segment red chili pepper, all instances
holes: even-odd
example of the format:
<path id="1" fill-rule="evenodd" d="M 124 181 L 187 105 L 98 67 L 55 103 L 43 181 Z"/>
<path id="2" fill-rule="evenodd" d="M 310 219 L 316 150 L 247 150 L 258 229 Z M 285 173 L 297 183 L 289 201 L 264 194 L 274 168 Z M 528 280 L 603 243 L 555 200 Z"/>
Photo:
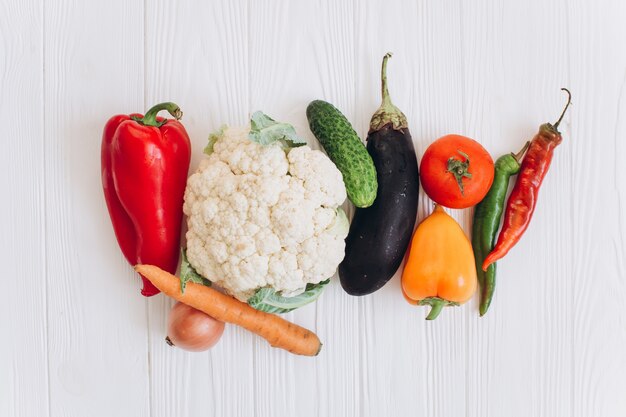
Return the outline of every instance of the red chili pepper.
<path id="1" fill-rule="evenodd" d="M 548 123 L 541 125 L 539 131 L 532 140 L 526 155 L 523 160 L 515 185 L 508 200 L 503 225 L 494 248 L 485 259 L 482 267 L 484 271 L 493 263 L 504 257 L 515 244 L 519 241 L 529 224 L 533 214 L 541 184 L 550 166 L 554 150 L 562 141 L 562 137 L 558 127 L 571 102 L 571 94 L 568 89 L 562 88 L 568 95 L 568 101 L 560 117 L 554 125 Z"/>
<path id="2" fill-rule="evenodd" d="M 142 264 L 154 264 L 171 273 L 175 272 L 178 263 L 183 199 L 191 153 L 190 140 L 182 124 L 177 121 L 183 115 L 178 106 L 173 103 L 162 103 L 151 108 L 144 116 L 137 114 L 113 116 L 105 126 L 102 139 L 101 156 L 102 181 L 106 202 L 119 245 L 125 257 L 131 265 Z M 150 281 L 143 277 L 142 295 L 151 296 L 160 292 Z M 157 118 L 157 112 L 167 110 L 177 120 Z"/>

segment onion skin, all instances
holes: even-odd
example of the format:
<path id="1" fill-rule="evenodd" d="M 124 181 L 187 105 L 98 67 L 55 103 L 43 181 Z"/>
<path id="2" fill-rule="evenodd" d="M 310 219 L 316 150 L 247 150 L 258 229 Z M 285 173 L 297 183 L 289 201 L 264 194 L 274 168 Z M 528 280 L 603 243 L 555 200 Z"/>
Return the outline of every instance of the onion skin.
<path id="1" fill-rule="evenodd" d="M 168 321 L 168 335 L 165 340 L 169 345 L 193 352 L 198 352 L 207 350 L 214 346 L 220 339 L 224 331 L 225 323 L 217 320 L 210 316 L 181 302 L 177 302 L 171 309 Z"/>

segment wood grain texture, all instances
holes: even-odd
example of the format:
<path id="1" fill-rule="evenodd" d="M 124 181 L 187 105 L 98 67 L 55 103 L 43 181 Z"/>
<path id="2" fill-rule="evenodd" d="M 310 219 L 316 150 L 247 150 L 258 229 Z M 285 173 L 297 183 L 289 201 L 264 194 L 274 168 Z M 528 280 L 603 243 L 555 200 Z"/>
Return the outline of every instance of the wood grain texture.
<path id="1" fill-rule="evenodd" d="M 306 32 L 312 16 L 316 15 L 316 8 L 311 4 L 296 4 L 287 0 L 274 1 L 263 0 L 249 2 L 248 17 L 249 30 L 248 51 L 250 73 L 248 78 L 249 98 L 248 114 L 260 110 L 276 119 L 293 124 L 299 134 L 313 144 L 305 115 L 306 106 L 314 94 L 312 86 L 306 83 L 315 77 Z M 313 415 L 317 406 L 315 399 L 319 388 L 316 384 L 316 358 L 300 358 L 272 348 L 264 341 L 257 339 L 254 346 L 254 360 L 253 381 L 256 415 Z M 313 331 L 317 331 L 315 319 L 317 311 L 316 305 L 311 305 L 290 314 L 286 318 Z M 296 31 L 290 31 L 290 36 L 284 36 L 284 32 L 274 29 L 281 28 L 301 28 Z M 323 344 L 327 341 L 320 335 Z"/>
<path id="2" fill-rule="evenodd" d="M 343 292 L 336 276 L 316 305 L 316 330 L 324 345 L 322 352 L 315 362 L 316 388 L 312 393 L 313 409 L 308 411 L 313 415 L 332 415 L 356 416 L 364 414 L 363 388 L 365 364 L 363 322 L 363 299 L 350 297 Z M 336 2 L 328 0 L 315 3 L 306 13 L 306 20 L 297 24 L 308 37 L 299 47 L 303 54 L 299 62 L 300 71 L 313 71 L 301 85 L 307 86 L 309 97 L 300 105 L 303 111 L 312 99 L 322 99 L 332 103 L 353 123 L 358 112 L 356 100 L 356 64 L 354 47 L 355 41 L 355 2 Z M 308 129 L 304 129 L 312 143 L 316 142 Z M 304 371 L 298 371 L 296 376 L 299 381 Z M 353 207 L 346 207 L 349 215 L 353 212 Z"/>
<path id="3" fill-rule="evenodd" d="M 414 142 L 418 161 L 430 142 L 443 134 L 460 129 L 461 111 L 459 100 L 455 99 L 457 86 L 449 80 L 458 80 L 459 40 L 459 9 L 455 2 L 446 2 L 439 7 L 427 7 L 427 2 L 404 3 L 380 1 L 376 5 L 360 4 L 356 15 L 356 57 L 357 102 L 362 110 L 358 113 L 357 123 L 361 136 L 366 137 L 371 116 L 381 102 L 380 69 L 383 55 L 387 52 L 394 53 L 388 64 L 389 86 L 393 101 L 406 114 Z M 362 318 L 366 359 L 363 364 L 363 415 L 373 416 L 386 415 L 464 415 L 466 403 L 465 382 L 466 358 L 464 354 L 466 335 L 465 317 L 471 314 L 465 309 L 445 309 L 437 322 L 425 322 L 426 308 L 409 306 L 402 297 L 400 287 L 400 272 L 380 291 L 363 299 Z M 432 211 L 432 203 L 422 192 L 418 208 L 418 220 L 422 219 Z M 437 42 L 432 41 L 433 24 L 440 24 Z M 401 14 L 378 12 L 385 8 L 403 10 Z M 427 73 L 415 78 L 416 73 L 421 74 L 421 68 L 428 68 Z M 429 94 L 440 95 L 439 99 L 430 99 Z M 425 119 L 423 111 L 429 111 L 431 117 Z M 443 13 L 447 13 L 447 19 L 441 20 Z"/>
<path id="4" fill-rule="evenodd" d="M 552 169 L 542 188 L 532 226 L 528 229 L 526 238 L 498 265 L 499 283 L 495 301 L 489 319 L 498 330 L 497 337 L 490 346 L 477 345 L 479 349 L 489 349 L 495 357 L 493 373 L 485 380 L 477 382 L 477 386 L 492 393 L 483 408 L 491 415 L 501 415 L 514 409 L 526 415 L 570 415 L 572 411 L 571 384 L 571 303 L 554 301 L 571 299 L 571 247 L 557 242 L 571 241 L 571 207 L 566 204 L 550 204 L 549 200 L 558 201 L 570 198 L 572 181 L 568 175 L 571 135 L 564 124 L 564 144 L 556 150 Z M 518 149 L 537 132 L 540 124 L 556 120 L 567 98 L 558 89 L 569 84 L 567 65 L 567 18 L 554 19 L 563 3 L 530 2 L 526 5 L 510 4 L 502 9 L 501 35 L 502 49 L 495 64 L 496 72 L 493 78 L 497 84 L 494 120 L 501 126 L 491 142 L 499 155 Z M 512 377 L 533 382 L 511 390 Z M 537 48 L 546 38 L 550 39 L 551 48 Z M 533 20 L 532 31 L 527 26 L 528 20 Z M 489 366 L 490 360 L 486 356 L 483 366 Z M 482 336 L 477 328 L 476 340 Z M 509 149 L 500 148 L 504 143 Z"/>
<path id="5" fill-rule="evenodd" d="M 4 129 L 2 143 L 4 148 L 0 155 L 2 170 L 0 177 L 0 190 L 3 196 L 0 207 L 0 256 L 4 269 L 1 280 L 6 295 L 0 304 L 0 332 L 4 339 L 0 345 L 0 416 L 49 416 L 48 373 L 45 243 L 44 234 L 46 215 L 44 197 L 46 182 L 44 175 L 43 53 L 43 10 L 39 1 L 6 1 L 0 3 L 0 122 Z"/>
<path id="6" fill-rule="evenodd" d="M 626 320 L 626 181 L 621 173 L 626 145 L 626 3 L 621 0 L 544 0 L 512 1 L 406 0 L 330 1 L 249 0 L 200 2 L 152 0 L 108 3 L 32 0 L 20 2 L 0 2 L 0 120 L 6 125 L 0 190 L 9 203 L 0 205 L 0 245 L 8 293 L 0 308 L 0 330 L 10 338 L 0 346 L 0 416 L 233 416 L 468 416 L 623 417 L 626 413 Z M 100 132 L 107 118 L 115 113 L 140 111 L 167 99 L 180 105 L 193 147 L 192 170 L 198 165 L 208 134 L 225 124 L 241 125 L 255 109 L 293 124 L 315 149 L 320 147 L 308 128 L 304 110 L 310 101 L 321 97 L 340 108 L 365 140 L 371 115 L 380 103 L 380 61 L 387 50 L 394 53 L 388 69 L 392 99 L 406 113 L 419 159 L 433 139 L 451 132 L 477 138 L 495 157 L 517 149 L 536 133 L 539 124 L 556 119 L 565 98 L 558 88 L 569 85 L 575 102 L 562 125 L 563 137 L 542 190 L 533 222 L 521 243 L 498 265 L 498 288 L 488 316 L 479 319 L 476 297 L 463 307 L 446 309 L 435 322 L 425 322 L 426 309 L 409 306 L 399 293 L 399 274 L 374 296 L 348 297 L 335 278 L 317 303 L 288 314 L 287 318 L 317 332 L 325 346 L 317 358 L 294 357 L 235 327 L 228 327 L 221 342 L 209 352 L 192 355 L 163 343 L 171 301 L 160 295 L 147 300 L 138 295 L 140 283 L 118 250 L 102 197 L 99 168 Z M 449 210 L 469 235 L 473 210 Z M 421 193 L 417 220 L 429 215 L 433 202 Z"/>
<path id="7" fill-rule="evenodd" d="M 570 118 L 572 137 L 571 168 L 572 188 L 570 203 L 572 214 L 572 314 L 572 345 L 573 357 L 572 416 L 617 416 L 626 413 L 626 383 L 623 376 L 626 371 L 626 327 L 624 319 L 626 292 L 626 278 L 625 209 L 626 183 L 622 177 L 624 148 L 626 129 L 625 92 L 626 74 L 626 52 L 623 47 L 626 4 L 618 1 L 602 1 L 594 7 L 584 2 L 574 3 L 568 6 L 569 32 L 572 46 L 569 51 L 572 86 L 578 90 L 577 104 Z"/>
<path id="8" fill-rule="evenodd" d="M 95 3 L 67 1 L 45 3 L 45 145 L 45 191 L 46 225 L 45 230 L 47 285 L 50 416 L 76 416 L 149 415 L 146 302 L 139 294 L 140 280 L 123 259 L 114 237 L 103 197 L 100 178 L 100 145 L 102 128 L 109 117 L 117 113 L 135 111 L 142 108 L 143 80 L 142 2 L 110 1 L 105 7 Z"/>
<path id="9" fill-rule="evenodd" d="M 223 124 L 240 125 L 247 122 L 249 111 L 249 92 L 248 5 L 245 1 L 223 2 L 184 2 L 155 1 L 146 3 L 145 52 L 145 109 L 161 101 L 175 101 L 185 113 L 182 120 L 192 140 L 193 155 L 191 169 L 195 171 L 210 133 L 219 129 Z M 253 415 L 257 400 L 253 381 L 255 369 L 254 354 L 255 337 L 239 328 L 228 326 L 218 347 L 206 353 L 193 354 L 169 347 L 164 340 L 171 301 L 159 296 L 149 302 L 150 372 L 151 416 L 172 416 L 221 415 L 226 416 Z"/>

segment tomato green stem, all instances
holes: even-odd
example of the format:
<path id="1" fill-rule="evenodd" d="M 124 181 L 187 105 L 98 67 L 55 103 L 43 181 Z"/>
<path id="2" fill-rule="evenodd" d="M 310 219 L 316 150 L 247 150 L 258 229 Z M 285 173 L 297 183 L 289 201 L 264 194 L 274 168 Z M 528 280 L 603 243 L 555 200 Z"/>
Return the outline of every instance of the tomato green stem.
<path id="1" fill-rule="evenodd" d="M 472 174 L 469 171 L 470 160 L 468 155 L 462 151 L 458 150 L 457 152 L 465 158 L 465 161 L 451 157 L 447 160 L 447 172 L 451 173 L 455 178 L 460 189 L 461 195 L 464 195 L 464 186 L 462 180 L 464 177 L 468 178 L 472 178 Z"/>
<path id="2" fill-rule="evenodd" d="M 143 118 L 137 117 L 132 117 L 132 119 L 143 125 L 147 126 L 160 127 L 165 124 L 167 120 L 157 121 L 157 114 L 161 111 L 166 110 L 177 120 L 181 118 L 183 114 L 178 105 L 174 103 L 170 102 L 165 102 L 156 105 L 149 109 L 146 113 Z"/>

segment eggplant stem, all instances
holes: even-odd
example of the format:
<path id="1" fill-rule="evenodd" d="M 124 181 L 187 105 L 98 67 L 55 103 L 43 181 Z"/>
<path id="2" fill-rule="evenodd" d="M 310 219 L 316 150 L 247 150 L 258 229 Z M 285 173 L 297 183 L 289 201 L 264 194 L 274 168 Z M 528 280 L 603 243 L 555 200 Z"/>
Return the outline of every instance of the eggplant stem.
<path id="1" fill-rule="evenodd" d="M 386 72 L 388 60 L 393 55 L 389 52 L 384 55 L 381 70 L 381 85 L 382 103 L 372 117 L 370 124 L 370 132 L 377 131 L 390 124 L 393 129 L 396 130 L 406 129 L 408 126 L 406 116 L 392 103 L 388 89 L 388 85 Z"/>
<path id="2" fill-rule="evenodd" d="M 393 105 L 391 101 L 388 89 L 388 85 L 386 71 L 387 67 L 388 59 L 392 57 L 392 53 L 388 52 L 383 57 L 381 72 L 381 85 L 382 103 L 382 107 L 391 106 Z"/>

